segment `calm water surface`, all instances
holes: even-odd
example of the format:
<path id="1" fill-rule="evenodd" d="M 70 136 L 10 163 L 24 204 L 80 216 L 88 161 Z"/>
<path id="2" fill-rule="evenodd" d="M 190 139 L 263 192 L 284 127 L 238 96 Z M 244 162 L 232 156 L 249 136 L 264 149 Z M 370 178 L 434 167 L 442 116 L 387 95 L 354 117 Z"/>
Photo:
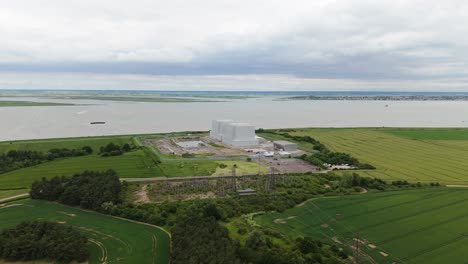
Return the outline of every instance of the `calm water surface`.
<path id="1" fill-rule="evenodd" d="M 436 127 L 468 127 L 468 102 L 442 101 L 320 101 L 274 101 L 271 96 L 244 100 L 233 100 L 228 102 L 204 103 L 153 103 L 76 100 L 59 100 L 28 98 L 28 100 L 53 102 L 68 102 L 83 105 L 69 106 L 10 107 L 0 107 L 0 141 L 26 139 L 108 135 L 181 131 L 210 130 L 211 119 L 232 119 L 248 122 L 260 128 L 315 127 Z M 105 121 L 106 125 L 90 125 L 94 121 Z M 26 100 L 15 98 L 4 98 L 1 100 Z"/>

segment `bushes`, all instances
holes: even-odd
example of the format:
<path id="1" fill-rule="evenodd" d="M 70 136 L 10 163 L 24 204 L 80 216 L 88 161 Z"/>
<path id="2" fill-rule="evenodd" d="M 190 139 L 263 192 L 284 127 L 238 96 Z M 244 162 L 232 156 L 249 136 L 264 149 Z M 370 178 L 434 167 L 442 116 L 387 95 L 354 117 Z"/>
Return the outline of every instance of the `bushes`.
<path id="1" fill-rule="evenodd" d="M 128 152 L 132 150 L 131 146 L 127 143 L 122 146 L 122 147 L 111 142 L 112 143 L 107 144 L 107 145 L 100 148 L 100 155 L 103 157 L 116 156 L 121 155 L 126 152 Z"/>
<path id="2" fill-rule="evenodd" d="M 229 233 L 226 227 L 220 225 L 217 220 L 221 217 L 215 205 L 211 203 L 201 202 L 196 202 L 187 209 L 184 214 L 180 215 L 175 226 L 171 229 L 172 239 L 172 244 L 171 263 L 177 264 L 194 263 L 238 263 L 236 252 L 236 248 L 229 236 Z"/>
<path id="3" fill-rule="evenodd" d="M 185 154 L 184 152 L 181 156 L 184 158 L 191 158 L 195 157 L 195 155 L 187 152 Z"/>
<path id="4" fill-rule="evenodd" d="M 68 263 L 73 261 L 82 262 L 86 261 L 89 256 L 86 245 L 88 239 L 79 232 L 69 226 L 56 223 L 41 221 L 33 221 L 31 222 L 23 222 L 13 228 L 4 230 L 0 233 L 0 258 L 10 261 L 50 260 L 56 261 L 60 263 Z"/>

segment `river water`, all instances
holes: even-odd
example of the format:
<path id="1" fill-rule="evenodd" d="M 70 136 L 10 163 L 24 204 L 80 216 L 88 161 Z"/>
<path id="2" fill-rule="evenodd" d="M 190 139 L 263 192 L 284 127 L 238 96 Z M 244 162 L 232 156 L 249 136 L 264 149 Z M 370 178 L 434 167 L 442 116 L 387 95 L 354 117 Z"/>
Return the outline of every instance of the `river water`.
<path id="1" fill-rule="evenodd" d="M 30 139 L 108 135 L 205 130 L 209 130 L 212 119 L 232 119 L 250 123 L 259 128 L 322 127 L 468 127 L 468 102 L 460 101 L 275 101 L 273 97 L 266 96 L 241 100 L 231 100 L 227 102 L 171 103 L 156 103 L 79 100 L 46 99 L 32 98 L 2 98 L 2 100 L 22 100 L 74 103 L 81 105 L 69 106 L 7 107 L 0 107 L 0 141 Z M 90 125 L 94 121 L 105 121 L 106 125 Z"/>

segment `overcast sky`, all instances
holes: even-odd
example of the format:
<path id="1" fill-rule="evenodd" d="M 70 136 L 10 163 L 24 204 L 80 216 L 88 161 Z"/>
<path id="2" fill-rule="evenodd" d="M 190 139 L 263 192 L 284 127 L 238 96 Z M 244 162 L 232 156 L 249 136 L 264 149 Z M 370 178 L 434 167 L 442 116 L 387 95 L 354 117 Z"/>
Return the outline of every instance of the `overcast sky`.
<path id="1" fill-rule="evenodd" d="M 337 90 L 468 91 L 468 1 L 443 0 L 370 0 L 366 1 L 350 0 L 334 1 L 296 0 L 173 0 L 169 1 L 151 0 L 0 0 L 0 89 L 135 89 L 178 90 Z"/>

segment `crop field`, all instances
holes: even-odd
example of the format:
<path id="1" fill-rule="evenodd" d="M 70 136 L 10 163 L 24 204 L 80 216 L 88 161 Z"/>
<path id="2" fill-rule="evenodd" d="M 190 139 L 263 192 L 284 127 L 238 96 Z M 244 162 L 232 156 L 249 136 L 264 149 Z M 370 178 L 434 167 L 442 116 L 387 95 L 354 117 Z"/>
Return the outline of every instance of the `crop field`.
<path id="1" fill-rule="evenodd" d="M 468 213 L 466 209 L 468 205 L 468 188 L 445 188 L 438 188 L 374 193 L 341 197 L 318 198 L 309 201 L 304 204 L 281 213 L 269 213 L 255 218 L 256 222 L 273 228 L 292 238 L 300 236 L 310 236 L 337 243 L 338 246 L 347 247 L 358 243 L 365 253 L 379 263 L 465 263 L 468 258 Z M 359 237 L 359 241 L 352 240 Z"/>
<path id="2" fill-rule="evenodd" d="M 89 247 L 91 254 L 91 258 L 90 263 L 169 263 L 170 239 L 169 234 L 159 228 L 152 226 L 124 220 L 92 212 L 69 207 L 55 203 L 36 200 L 25 200 L 7 204 L 6 206 L 0 207 L 0 230 L 14 226 L 22 221 L 38 219 L 58 222 L 71 225 L 83 232 L 89 238 Z"/>
<path id="3" fill-rule="evenodd" d="M 468 129 L 409 129 L 403 128 L 399 129 L 393 128 L 358 128 L 354 129 L 299 129 L 289 134 L 296 135 L 308 135 L 322 142 L 333 151 L 346 152 L 362 161 L 373 165 L 378 169 L 359 172 L 365 176 L 376 177 L 387 180 L 407 180 L 411 182 L 438 182 L 446 184 L 468 184 Z"/>

